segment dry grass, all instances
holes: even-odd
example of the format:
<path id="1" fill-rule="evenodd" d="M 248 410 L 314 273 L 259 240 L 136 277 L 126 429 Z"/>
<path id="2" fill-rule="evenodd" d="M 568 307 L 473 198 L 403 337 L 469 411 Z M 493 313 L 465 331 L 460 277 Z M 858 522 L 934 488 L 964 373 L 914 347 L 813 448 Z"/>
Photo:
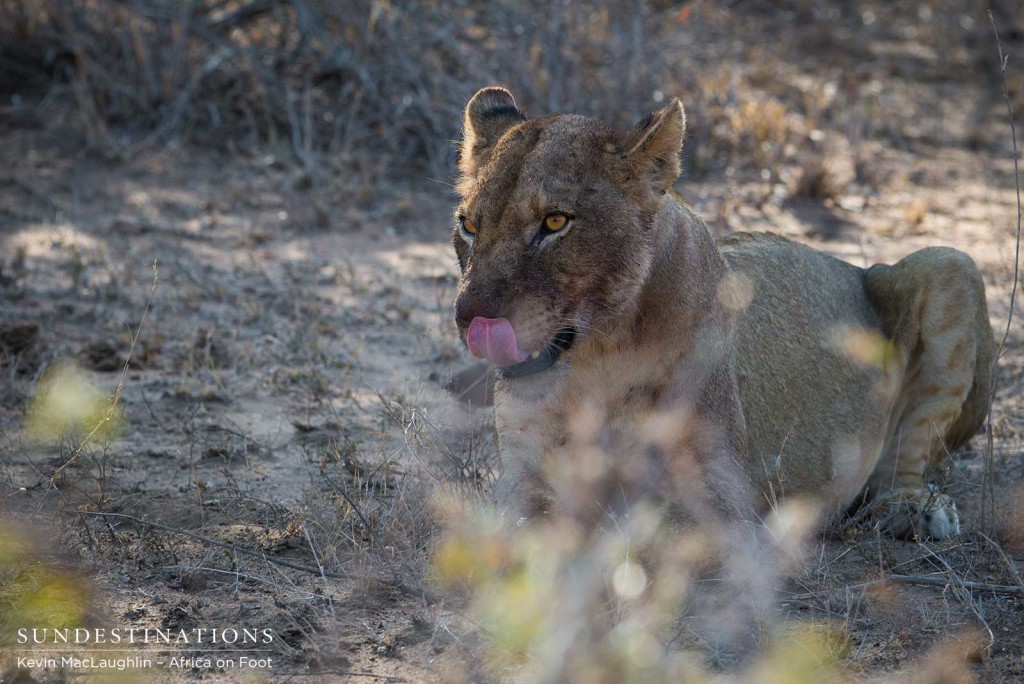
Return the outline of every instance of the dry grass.
<path id="1" fill-rule="evenodd" d="M 461 108 L 478 84 L 495 77 L 516 90 L 528 107 L 623 116 L 611 102 L 651 102 L 663 60 L 652 37 L 664 34 L 663 15 L 642 2 L 616 3 L 601 1 L 556 6 L 535 2 L 483 6 L 468 2 L 443 3 L 355 1 L 343 5 L 317 0 L 252 0 L 248 2 L 149 2 L 139 6 L 110 0 L 17 1 L 0 6 L 0 24 L 7 27 L 8 54 L 23 82 L 54 80 L 61 84 L 54 93 L 72 99 L 91 146 L 120 155 L 184 134 L 202 141 L 253 151 L 267 148 L 306 167 L 318 181 L 325 153 L 334 167 L 375 176 L 382 156 L 387 170 L 409 171 L 408 163 L 442 173 L 450 164 Z M 377 150 L 376 161 L 360 152 Z"/>
<path id="2" fill-rule="evenodd" d="M 744 72 L 733 63 L 707 66 L 693 51 L 727 39 L 729 21 L 816 19 L 821 41 L 850 42 L 832 24 L 844 14 L 801 2 L 770 3 L 746 10 L 718 3 L 686 3 L 682 9 L 649 2 L 517 3 L 482 6 L 469 2 L 349 2 L 343 6 L 320 0 L 272 0 L 128 3 L 117 0 L 13 0 L 0 7 L 14 91 L 49 88 L 48 107 L 71 103 L 92 147 L 113 156 L 130 155 L 152 145 L 186 137 L 207 144 L 298 164 L 308 173 L 301 182 L 320 183 L 341 173 L 375 182 L 388 175 L 426 172 L 444 178 L 452 166 L 463 105 L 480 84 L 497 82 L 513 90 L 527 111 L 587 113 L 619 126 L 631 126 L 638 112 L 653 109 L 677 93 L 692 107 L 688 161 L 696 172 L 719 171 L 733 159 L 786 185 L 781 167 L 803 158 L 819 159 L 822 129 L 830 130 L 832 148 L 858 143 L 863 131 L 884 127 L 886 104 L 830 74 L 824 81 L 810 81 L 796 72 L 773 70 L 774 56 L 764 47 L 746 46 Z M 806 172 L 796 194 L 827 197 L 834 190 L 823 173 Z M 702 47 L 688 30 L 699 21 L 711 32 Z"/>

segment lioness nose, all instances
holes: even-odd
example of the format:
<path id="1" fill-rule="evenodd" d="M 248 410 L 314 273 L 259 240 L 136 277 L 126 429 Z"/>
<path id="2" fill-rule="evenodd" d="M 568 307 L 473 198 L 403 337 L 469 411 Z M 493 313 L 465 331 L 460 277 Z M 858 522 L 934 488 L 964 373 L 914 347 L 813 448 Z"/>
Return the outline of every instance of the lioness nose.
<path id="1" fill-rule="evenodd" d="M 482 307 L 472 305 L 468 297 L 458 297 L 455 302 L 455 319 L 458 326 L 463 329 L 467 328 L 474 318 L 494 318 L 493 311 L 487 311 Z"/>

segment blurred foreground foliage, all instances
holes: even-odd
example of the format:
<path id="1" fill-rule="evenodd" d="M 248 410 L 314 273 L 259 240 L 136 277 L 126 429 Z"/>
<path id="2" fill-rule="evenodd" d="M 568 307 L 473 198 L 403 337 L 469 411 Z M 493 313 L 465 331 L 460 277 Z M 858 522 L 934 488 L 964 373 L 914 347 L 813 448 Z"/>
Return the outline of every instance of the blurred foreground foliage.
<path id="1" fill-rule="evenodd" d="M 80 579 L 44 561 L 39 551 L 24 532 L 11 526 L 0 530 L 0 644 L 10 646 L 14 641 L 18 630 L 26 628 L 70 629 L 83 626 L 89 599 L 88 587 Z"/>
<path id="2" fill-rule="evenodd" d="M 46 370 L 37 384 L 35 395 L 26 413 L 25 435 L 31 440 L 41 442 L 56 442 L 66 440 L 76 443 L 95 437 L 101 439 L 112 437 L 117 422 L 110 420 L 111 414 L 109 408 L 112 400 L 100 391 L 85 372 L 76 366 L 68 363 L 58 363 Z"/>
<path id="3" fill-rule="evenodd" d="M 737 562 L 751 562 L 742 550 L 732 559 L 729 543 L 696 529 L 668 531 L 656 508 L 640 503 L 626 517 L 592 528 L 571 515 L 558 515 L 510 533 L 491 510 L 468 511 L 463 505 L 448 501 L 438 506 L 449 533 L 437 548 L 432 575 L 445 590 L 468 596 L 471 622 L 479 627 L 480 645 L 470 656 L 470 669 L 499 681 L 513 675 L 518 681 L 602 683 L 623 682 L 691 682 L 732 681 L 774 684 L 847 680 L 846 664 L 852 653 L 844 626 L 820 619 L 786 625 L 741 603 L 772 601 L 770 581 L 764 588 L 737 586 L 738 573 L 723 570 Z M 791 507 L 781 506 L 776 515 L 799 527 L 787 541 L 797 545 L 815 523 L 814 511 L 798 502 Z M 747 571 L 770 576 L 777 570 L 765 557 Z"/>

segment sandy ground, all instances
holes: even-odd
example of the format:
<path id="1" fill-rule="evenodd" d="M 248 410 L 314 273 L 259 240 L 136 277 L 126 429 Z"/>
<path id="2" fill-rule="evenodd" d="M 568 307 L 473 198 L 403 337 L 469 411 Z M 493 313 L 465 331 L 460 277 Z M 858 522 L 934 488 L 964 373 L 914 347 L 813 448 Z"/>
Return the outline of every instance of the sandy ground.
<path id="1" fill-rule="evenodd" d="M 46 116 L 39 127 L 0 130 L 0 329 L 38 325 L 25 344 L 0 359 L 0 509 L 6 525 L 36 540 L 35 558 L 89 588 L 92 625 L 174 629 L 217 624 L 263 625 L 275 629 L 271 670 L 221 671 L 188 667 L 152 672 L 166 679 L 243 680 L 304 674 L 343 679 L 361 672 L 427 682 L 466 626 L 454 615 L 403 590 L 391 569 L 407 580 L 417 577 L 431 532 L 407 530 L 408 545 L 367 538 L 359 514 L 386 528 L 399 507 L 415 512 L 423 470 L 442 471 L 471 446 L 473 420 L 441 387 L 469 359 L 455 342 L 449 314 L 457 273 L 449 239 L 452 192 L 445 183 L 405 177 L 372 187 L 351 178 L 310 183 L 302 170 L 272 157 L 241 157 L 182 144 L 116 162 L 82 150 L 79 131 L 65 116 Z M 707 219 L 712 232 L 771 229 L 860 265 L 893 261 L 924 245 L 952 245 L 972 254 L 986 278 L 992 323 L 1001 339 L 1009 311 L 1016 210 L 1011 141 L 999 90 L 973 73 L 947 69 L 933 51 L 908 62 L 909 43 L 872 43 L 888 122 L 828 156 L 835 176 L 859 174 L 825 199 L 781 193 L 787 182 L 761 176 L 755 165 L 689 173 L 676 186 Z M 1024 555 L 1024 414 L 1021 410 L 1024 355 L 1019 300 L 1001 366 L 993 416 L 993 470 L 999 524 L 981 518 L 986 470 L 983 435 L 949 464 L 949 487 L 960 501 L 966 534 L 946 544 L 919 544 L 846 534 L 819 540 L 807 570 L 787 587 L 780 609 L 789 619 L 826 618 L 844 625 L 851 635 L 850 671 L 872 676 L 891 673 L 969 628 L 981 629 L 983 644 L 972 671 L 986 682 L 1024 679 L 1024 614 L 1021 596 L 897 585 L 881 600 L 861 587 L 885 573 L 944 576 L 1019 587 Z M 43 369 L 60 359 L 76 359 L 91 386 L 108 396 L 124 381 L 114 428 L 81 450 L 26 435 L 24 417 Z M 173 531 L 183 531 L 307 566 L 323 565 L 339 576 L 327 577 L 277 565 Z M 132 518 L 77 515 L 75 510 L 109 512 Z M 172 531 L 137 525 L 131 518 L 158 522 Z M 358 493 L 358 512 L 338 491 Z M 436 440 L 410 446 L 410 432 Z M 39 681 L 59 681 L 57 673 L 36 671 Z M 914 68 L 886 71 L 889 58 Z M 128 371 L 120 375 L 137 332 Z"/>

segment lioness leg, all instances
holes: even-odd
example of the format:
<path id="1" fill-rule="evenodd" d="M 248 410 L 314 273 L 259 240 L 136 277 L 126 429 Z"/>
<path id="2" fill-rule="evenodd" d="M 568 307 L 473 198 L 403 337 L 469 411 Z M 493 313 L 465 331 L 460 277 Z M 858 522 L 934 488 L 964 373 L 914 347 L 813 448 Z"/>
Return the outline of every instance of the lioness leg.
<path id="1" fill-rule="evenodd" d="M 939 463 L 944 454 L 966 442 L 978 429 L 985 417 L 994 347 L 982 278 L 970 256 L 951 248 L 929 248 L 913 253 L 893 266 L 874 266 L 867 271 L 867 288 L 883 318 L 888 335 L 898 349 L 904 368 L 901 385 L 894 403 L 881 456 L 867 486 L 886 516 L 886 526 L 893 535 L 945 538 L 959 533 L 959 520 L 953 499 L 925 483 L 926 469 Z"/>

